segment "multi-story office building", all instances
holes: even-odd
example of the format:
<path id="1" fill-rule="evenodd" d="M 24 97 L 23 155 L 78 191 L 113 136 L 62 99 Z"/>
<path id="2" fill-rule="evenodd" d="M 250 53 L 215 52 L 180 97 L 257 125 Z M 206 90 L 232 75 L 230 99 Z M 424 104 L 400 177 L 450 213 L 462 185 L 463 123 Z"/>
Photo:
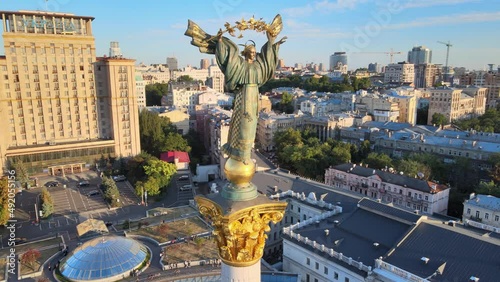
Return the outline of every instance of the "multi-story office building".
<path id="1" fill-rule="evenodd" d="M 351 191 L 375 199 L 381 200 L 382 202 L 391 203 L 395 206 L 426 214 L 441 213 L 445 214 L 448 207 L 449 193 L 449 187 L 411 176 L 400 175 L 399 173 L 372 169 L 354 164 L 344 164 L 328 168 L 325 173 L 325 183 L 334 187 Z"/>
<path id="2" fill-rule="evenodd" d="M 268 151 L 275 149 L 274 139 L 274 135 L 277 131 L 284 130 L 290 128 L 296 129 L 301 127 L 303 122 L 304 116 L 303 114 L 284 114 L 278 115 L 273 112 L 267 113 L 261 112 L 259 116 L 257 127 L 256 139 L 256 143 L 258 143 L 260 149 Z"/>
<path id="3" fill-rule="evenodd" d="M 135 72 L 135 79 L 136 91 L 137 103 L 139 111 L 140 111 L 146 107 L 146 96 L 145 91 L 146 85 L 146 81 L 144 81 L 142 74 L 138 72 Z"/>
<path id="4" fill-rule="evenodd" d="M 208 67 L 208 77 L 206 77 L 206 85 L 213 89 L 215 91 L 220 93 L 224 93 L 224 89 L 225 79 L 224 75 L 220 69 L 217 65 L 212 65 Z"/>
<path id="5" fill-rule="evenodd" d="M 431 64 L 432 58 L 432 51 L 428 48 L 424 46 L 417 46 L 412 48 L 412 50 L 408 52 L 408 62 L 411 64 Z"/>
<path id="6" fill-rule="evenodd" d="M 201 59 L 200 62 L 200 69 L 208 69 L 208 68 L 210 65 L 209 59 Z"/>
<path id="7" fill-rule="evenodd" d="M 128 157 L 136 155 L 140 153 L 140 145 L 138 107 L 136 94 L 135 73 L 135 60 L 120 58 L 98 57 L 95 66 L 95 73 L 99 102 L 98 114 L 103 133 L 117 142 L 115 142 L 115 152 L 116 156 Z"/>
<path id="8" fill-rule="evenodd" d="M 414 65 L 406 62 L 400 62 L 396 64 L 390 64 L 385 68 L 384 79 L 384 84 L 403 85 L 410 85 L 414 83 L 415 75 L 414 69 Z"/>
<path id="9" fill-rule="evenodd" d="M 485 112 L 485 103 L 488 89 L 472 86 L 460 89 L 460 88 L 439 87 L 430 90 L 431 94 L 429 106 L 428 120 L 428 124 L 432 124 L 432 116 L 436 113 L 444 114 L 448 122 L 458 119 L 481 115 Z"/>
<path id="10" fill-rule="evenodd" d="M 441 68 L 436 65 L 432 64 L 415 64 L 414 69 L 415 75 L 415 79 L 414 83 L 416 88 L 426 88 L 433 87 L 438 80 L 441 76 Z"/>
<path id="11" fill-rule="evenodd" d="M 370 63 L 368 66 L 368 70 L 369 72 L 380 73 L 381 71 L 381 64 L 377 63 Z"/>
<path id="12" fill-rule="evenodd" d="M 177 83 L 171 82 L 169 85 L 169 91 L 166 97 L 167 102 L 166 105 L 171 106 L 178 108 L 186 108 L 189 114 L 193 114 L 195 110 L 195 107 L 198 103 L 198 95 L 203 92 L 207 90 L 205 86 L 196 81 L 197 82 L 181 82 Z"/>
<path id="13" fill-rule="evenodd" d="M 5 56 L 0 57 L 0 118 L 7 122 L 0 135 L 0 170 L 15 160 L 23 161 L 30 171 L 58 174 L 75 172 L 93 164 L 101 155 L 128 156 L 140 153 L 140 148 L 137 126 L 137 103 L 135 95 L 133 60 L 113 60 L 96 62 L 94 38 L 92 31 L 92 24 L 93 17 L 79 16 L 71 14 L 35 11 L 21 11 L 17 12 L 1 11 Z M 103 85 L 96 85 L 95 78 L 102 80 Z M 106 68 L 97 72 L 99 66 Z"/>
<path id="14" fill-rule="evenodd" d="M 343 74 L 347 74 L 348 69 L 348 61 L 346 52 L 335 52 L 334 54 L 330 56 L 330 71 L 338 71 L 342 73 Z"/>
<path id="15" fill-rule="evenodd" d="M 468 224 L 472 226 L 493 231 L 500 233 L 500 198 L 495 197 L 490 195 L 484 195 L 472 193 L 468 199 L 464 201 L 464 206 L 462 219 L 464 223 Z"/>
<path id="16" fill-rule="evenodd" d="M 381 97 L 378 95 L 368 95 L 370 96 L 357 97 L 356 109 L 363 114 L 369 114 L 373 115 L 375 121 L 388 122 L 397 122 L 400 116 L 400 112 L 398 103 L 391 98 L 385 97 Z"/>
<path id="17" fill-rule="evenodd" d="M 177 58 L 173 57 L 167 57 L 166 62 L 170 71 L 174 71 L 179 69 L 178 66 L 178 62 Z"/>

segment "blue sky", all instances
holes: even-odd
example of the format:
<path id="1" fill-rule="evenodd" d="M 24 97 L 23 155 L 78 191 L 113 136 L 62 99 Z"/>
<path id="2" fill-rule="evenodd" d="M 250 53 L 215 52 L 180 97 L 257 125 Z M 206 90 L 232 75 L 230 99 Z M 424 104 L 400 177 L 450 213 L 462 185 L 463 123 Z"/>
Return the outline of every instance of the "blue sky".
<path id="1" fill-rule="evenodd" d="M 389 56 L 385 54 L 368 54 L 359 52 L 375 52 L 400 51 L 404 54 L 394 56 L 395 61 L 405 60 L 408 52 L 414 46 L 424 45 L 433 50 L 433 63 L 445 63 L 446 47 L 436 41 L 450 41 L 453 45 L 450 50 L 450 66 L 463 66 L 470 69 L 484 69 L 488 63 L 500 64 L 500 0 L 384 0 L 256 1 L 234 0 L 183 1 L 77 0 L 49 0 L 46 7 L 49 11 L 70 13 L 95 17 L 93 28 L 98 55 L 108 54 L 109 41 L 119 41 L 124 56 L 146 63 L 165 63 L 167 56 L 176 56 L 181 67 L 188 65 L 199 66 L 200 59 L 212 57 L 200 53 L 196 47 L 190 45 L 190 38 L 183 35 L 189 18 L 197 23 L 208 33 L 214 33 L 227 22 L 232 23 L 242 18 L 247 19 L 253 15 L 270 22 L 277 13 L 282 15 L 284 26 L 281 36 L 287 35 L 288 41 L 280 48 L 280 57 L 285 60 L 286 65 L 311 62 L 328 64 L 328 57 L 336 51 L 348 51 L 350 69 L 367 66 L 369 62 L 389 63 Z M 0 10 L 46 10 L 45 0 L 0 0 Z M 259 46 L 265 41 L 265 35 L 245 30 L 243 39 L 233 39 L 238 43 L 244 43 L 249 39 L 255 40 Z"/>

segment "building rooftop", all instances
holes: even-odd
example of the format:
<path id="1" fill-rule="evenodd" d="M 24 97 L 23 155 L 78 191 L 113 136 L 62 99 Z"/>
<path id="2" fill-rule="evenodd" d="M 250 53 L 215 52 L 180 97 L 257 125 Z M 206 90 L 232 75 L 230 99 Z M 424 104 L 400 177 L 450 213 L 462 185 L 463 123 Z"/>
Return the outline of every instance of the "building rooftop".
<path id="1" fill-rule="evenodd" d="M 191 161 L 187 152 L 173 151 L 168 151 L 170 152 L 165 152 L 161 153 L 160 158 L 160 160 L 171 163 L 175 162 L 176 158 L 179 163 L 188 163 Z"/>
<path id="2" fill-rule="evenodd" d="M 0 11 L 0 14 L 15 15 L 19 15 L 40 16 L 50 16 L 65 17 L 69 17 L 87 19 L 94 20 L 95 18 L 94 17 L 86 16 L 78 16 L 74 14 L 70 13 L 66 13 L 47 11 L 38 11 L 24 10 L 20 10 L 18 11 Z"/>
<path id="3" fill-rule="evenodd" d="M 383 182 L 388 183 L 394 184 L 400 186 L 411 188 L 417 190 L 428 193 L 432 193 L 442 191 L 449 188 L 444 185 L 440 185 L 432 182 L 407 176 L 374 169 L 356 165 L 356 164 L 347 163 L 339 165 L 333 167 L 334 169 L 365 177 L 369 177 L 375 175 L 379 177 Z"/>
<path id="4" fill-rule="evenodd" d="M 466 201 L 468 204 L 473 206 L 485 208 L 490 210 L 499 211 L 500 211 L 500 198 L 495 197 L 491 195 L 483 195 L 480 194 L 476 195 L 472 198 Z"/>
<path id="5" fill-rule="evenodd" d="M 475 237 L 461 232 L 457 228 L 442 224 L 438 225 L 422 222 L 409 235 L 394 251 L 384 259 L 384 261 L 424 278 L 430 276 L 444 263 L 446 263 L 443 274 L 435 276 L 431 281 L 471 281 L 468 279 L 472 276 L 480 278 L 480 281 L 498 281 L 500 258 L 500 245 L 498 240 L 494 243 L 484 240 L 480 236 Z M 421 259 L 425 257 L 430 260 L 425 264 Z"/>

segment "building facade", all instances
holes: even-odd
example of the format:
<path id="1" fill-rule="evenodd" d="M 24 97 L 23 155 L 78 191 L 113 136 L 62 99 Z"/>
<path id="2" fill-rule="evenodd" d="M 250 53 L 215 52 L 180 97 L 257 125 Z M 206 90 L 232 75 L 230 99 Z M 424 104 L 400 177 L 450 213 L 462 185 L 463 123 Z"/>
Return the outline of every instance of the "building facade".
<path id="1" fill-rule="evenodd" d="M 484 114 L 487 93 L 488 89 L 486 88 L 481 88 L 474 86 L 473 87 L 461 88 L 463 89 L 457 88 L 441 87 L 430 89 L 430 97 L 428 117 L 428 125 L 432 124 L 432 116 L 436 113 L 443 114 L 447 119 L 448 123 L 456 119 L 472 117 Z"/>
<path id="2" fill-rule="evenodd" d="M 346 52 L 335 52 L 334 54 L 330 56 L 330 71 L 338 71 L 343 74 L 347 74 L 348 68 L 348 60 Z"/>
<path id="3" fill-rule="evenodd" d="M 0 107 L 5 110 L 0 111 L 0 116 L 8 125 L 3 128 L 0 139 L 0 169 L 5 169 L 14 159 L 24 162 L 30 171 L 54 174 L 62 174 L 80 171 L 93 164 L 101 155 L 126 156 L 140 152 L 137 127 L 137 103 L 135 95 L 135 83 L 133 66 L 129 67 L 131 60 L 122 61 L 116 64 L 126 67 L 126 73 L 119 73 L 108 74 L 103 82 L 113 89 L 99 87 L 95 81 L 98 77 L 95 50 L 95 42 L 92 31 L 92 23 L 93 17 L 79 16 L 71 14 L 33 11 L 8 12 L 4 11 L 0 13 L 2 19 L 5 56 L 0 56 Z M 130 128 L 126 130 L 121 114 L 125 110 L 134 107 L 126 124 Z M 126 88 L 126 97 L 121 97 L 119 84 Z M 126 100 L 128 105 L 117 106 L 116 101 Z M 127 78 L 127 82 L 118 82 L 120 75 Z M 130 132 L 130 136 L 124 136 L 124 131 Z M 118 89 L 114 88 L 118 83 Z"/>
<path id="4" fill-rule="evenodd" d="M 410 85 L 414 83 L 415 76 L 414 65 L 406 62 L 400 62 L 396 64 L 390 64 L 385 68 L 384 79 L 384 84 L 405 85 Z"/>
<path id="5" fill-rule="evenodd" d="M 441 68 L 436 65 L 432 64 L 415 64 L 414 69 L 415 75 L 415 79 L 414 83 L 416 88 L 429 88 L 434 86 L 438 82 L 441 75 Z"/>
<path id="6" fill-rule="evenodd" d="M 137 103 L 139 111 L 140 111 L 146 107 L 146 92 L 145 94 L 146 88 L 146 83 L 143 78 L 141 73 L 137 72 L 135 74 L 136 95 L 137 99 Z"/>
<path id="7" fill-rule="evenodd" d="M 471 221 L 489 226 L 497 229 L 497 233 L 500 233 L 500 199 L 496 197 L 489 195 L 485 195 L 477 194 L 472 193 L 468 199 L 464 201 L 464 206 L 462 220 L 469 225 L 473 225 Z M 486 227 L 481 227 L 484 229 L 489 229 Z"/>
<path id="8" fill-rule="evenodd" d="M 408 52 L 408 62 L 411 64 L 431 64 L 432 60 L 432 51 L 428 48 L 424 46 L 417 46 L 412 48 L 412 50 Z"/>
<path id="9" fill-rule="evenodd" d="M 392 173 L 388 171 L 377 170 L 353 164 L 344 164 L 328 168 L 325 173 L 325 184 L 342 189 L 349 190 L 386 203 L 391 203 L 395 206 L 425 214 L 442 213 L 446 214 L 449 197 L 449 187 L 421 179 L 405 176 L 396 172 Z"/>

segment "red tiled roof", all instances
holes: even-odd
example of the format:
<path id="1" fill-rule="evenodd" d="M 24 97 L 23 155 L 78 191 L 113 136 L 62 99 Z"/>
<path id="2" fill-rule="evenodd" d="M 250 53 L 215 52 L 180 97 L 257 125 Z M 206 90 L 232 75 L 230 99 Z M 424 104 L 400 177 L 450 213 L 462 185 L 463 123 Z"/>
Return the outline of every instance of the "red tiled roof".
<path id="1" fill-rule="evenodd" d="M 174 163 L 175 159 L 178 159 L 178 162 L 181 163 L 188 163 L 191 161 L 187 152 L 175 151 L 168 151 L 170 152 L 165 152 L 161 153 L 160 158 L 162 160 L 166 162 L 173 163 Z"/>

